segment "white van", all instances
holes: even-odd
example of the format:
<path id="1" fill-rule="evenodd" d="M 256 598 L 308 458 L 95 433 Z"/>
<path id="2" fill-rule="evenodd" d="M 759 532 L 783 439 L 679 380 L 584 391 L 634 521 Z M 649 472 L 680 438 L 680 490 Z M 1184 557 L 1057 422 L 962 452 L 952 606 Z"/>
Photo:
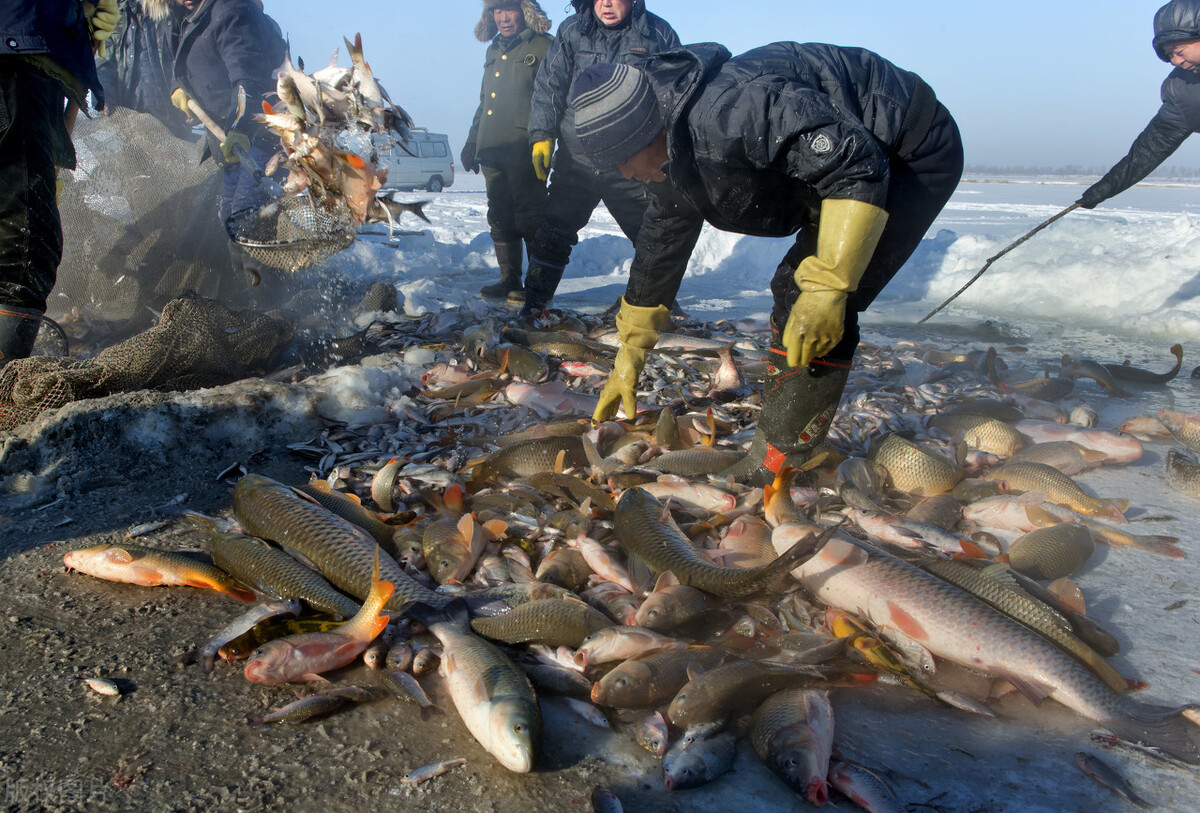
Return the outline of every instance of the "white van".
<path id="1" fill-rule="evenodd" d="M 412 128 L 407 141 L 400 142 L 394 132 L 371 136 L 378 153 L 380 166 L 387 167 L 388 175 L 382 189 L 406 191 L 422 189 L 435 193 L 453 185 L 454 175 L 454 165 L 447 135 L 428 132 L 425 128 Z"/>

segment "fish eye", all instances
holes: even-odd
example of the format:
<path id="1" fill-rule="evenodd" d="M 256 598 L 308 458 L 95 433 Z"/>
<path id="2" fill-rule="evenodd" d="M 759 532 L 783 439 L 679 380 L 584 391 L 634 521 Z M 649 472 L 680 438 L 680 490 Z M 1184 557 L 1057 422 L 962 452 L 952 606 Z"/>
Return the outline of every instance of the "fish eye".
<path id="1" fill-rule="evenodd" d="M 614 687 L 623 687 L 627 685 L 627 680 L 623 677 L 614 680 Z"/>
<path id="2" fill-rule="evenodd" d="M 647 617 L 656 619 L 659 615 L 659 610 L 653 608 L 647 611 Z"/>
<path id="3" fill-rule="evenodd" d="M 526 731 L 526 726 L 521 723 L 515 723 L 512 728 L 513 732 L 517 734 L 522 734 Z"/>

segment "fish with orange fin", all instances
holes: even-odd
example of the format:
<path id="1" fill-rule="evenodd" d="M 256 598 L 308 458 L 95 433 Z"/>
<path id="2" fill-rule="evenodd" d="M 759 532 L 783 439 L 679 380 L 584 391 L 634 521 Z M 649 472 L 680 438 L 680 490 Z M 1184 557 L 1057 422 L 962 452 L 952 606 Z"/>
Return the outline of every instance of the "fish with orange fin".
<path id="1" fill-rule="evenodd" d="M 249 681 L 270 684 L 307 681 L 322 681 L 321 673 L 345 666 L 354 661 L 383 630 L 389 622 L 389 616 L 380 612 L 394 591 L 393 584 L 379 579 L 379 548 L 376 547 L 370 592 L 358 613 L 335 631 L 310 633 L 288 636 L 268 642 L 253 653 L 244 669 L 245 676 Z"/>
<path id="2" fill-rule="evenodd" d="M 243 601 L 254 601 L 254 591 L 236 581 L 223 571 L 213 565 L 198 561 L 182 554 L 134 545 L 101 544 L 64 554 L 63 561 L 66 567 L 101 579 L 144 586 L 181 585 L 215 590 Z"/>

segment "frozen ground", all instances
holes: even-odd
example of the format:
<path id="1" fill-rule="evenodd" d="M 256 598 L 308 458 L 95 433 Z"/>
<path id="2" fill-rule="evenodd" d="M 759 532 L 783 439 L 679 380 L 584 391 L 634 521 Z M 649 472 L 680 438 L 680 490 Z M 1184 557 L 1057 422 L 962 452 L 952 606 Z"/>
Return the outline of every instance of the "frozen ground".
<path id="1" fill-rule="evenodd" d="M 667 794 L 655 763 L 624 736 L 594 732 L 552 700 L 547 703 L 547 742 L 540 771 L 526 778 L 506 774 L 470 739 L 451 710 L 425 713 L 397 704 L 363 706 L 320 724 L 263 730 L 246 727 L 243 714 L 287 699 L 287 691 L 248 686 L 237 670 L 176 669 L 170 659 L 215 630 L 240 609 L 221 597 L 111 585 L 62 573 L 61 555 L 78 546 L 116 540 L 181 492 L 196 511 L 221 511 L 230 497 L 214 475 L 227 465 L 265 447 L 258 471 L 295 483 L 304 480 L 301 464 L 282 447 L 315 432 L 323 418 L 383 407 L 387 393 L 420 371 L 398 364 L 367 379 L 353 371 L 334 373 L 304 391 L 250 383 L 184 396 L 137 395 L 76 404 L 5 441 L 0 473 L 10 487 L 31 461 L 14 452 L 27 439 L 60 458 L 51 473 L 19 481 L 28 489 L 70 477 L 69 501 L 9 495 L 0 504 L 0 782 L 13 809 L 267 809 L 584 810 L 594 784 L 616 789 L 629 810 L 779 810 L 805 807 L 741 744 L 736 770 L 704 789 Z M 1163 407 L 1200 412 L 1200 391 L 1189 375 L 1200 333 L 1199 189 L 1137 188 L 1095 212 L 1075 212 L 998 262 L 959 302 L 918 329 L 914 323 L 969 278 L 996 251 L 1079 196 L 1081 186 L 967 183 L 962 186 L 915 257 L 865 320 L 869 342 L 925 341 L 949 348 L 997 347 L 1006 359 L 1032 370 L 1070 355 L 1166 370 L 1175 340 L 1185 345 L 1184 372 L 1171 385 L 1115 399 L 1086 380 L 1077 389 L 1108 426 Z M 968 717 L 894 688 L 834 693 L 839 742 L 869 766 L 880 768 L 913 810 L 1111 810 L 1126 805 L 1075 768 L 1073 753 L 1091 749 L 1088 724 L 1051 702 L 1036 710 L 1019 697 L 998 703 L 999 720 Z M 1130 519 L 1141 532 L 1177 535 L 1188 558 L 1170 561 L 1135 551 L 1102 549 L 1078 578 L 1092 614 L 1122 639 L 1117 669 L 1149 684 L 1141 699 L 1168 704 L 1200 699 L 1200 554 L 1194 541 L 1200 505 L 1165 488 L 1162 473 L 1167 444 L 1151 443 L 1141 461 L 1079 478 L 1094 494 L 1131 499 Z M 434 222 L 422 235 L 366 238 L 329 264 L 362 283 L 384 278 L 397 284 L 411 313 L 477 302 L 476 290 L 495 277 L 482 193 L 442 193 L 427 210 Z M 787 243 L 704 231 L 679 300 L 688 312 L 710 319 L 767 316 L 769 278 Z M 602 211 L 582 236 L 557 301 L 567 307 L 603 309 L 621 292 L 633 250 Z M 1150 802 L 1163 809 L 1193 811 L 1200 796 L 1200 776 L 1122 752 L 1103 752 Z M 415 791 L 396 780 L 414 766 L 462 755 L 469 765 Z M 75 678 L 93 673 L 116 677 L 128 692 L 118 703 L 90 695 Z M 172 548 L 197 544 L 186 529 L 172 525 L 145 542 Z M 155 441 L 128 429 L 135 425 L 155 427 Z"/>

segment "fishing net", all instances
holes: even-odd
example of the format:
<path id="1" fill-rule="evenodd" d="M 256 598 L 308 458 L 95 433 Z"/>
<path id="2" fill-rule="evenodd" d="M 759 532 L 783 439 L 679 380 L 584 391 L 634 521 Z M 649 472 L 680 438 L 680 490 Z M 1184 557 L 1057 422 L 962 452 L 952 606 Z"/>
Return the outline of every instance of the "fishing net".
<path id="1" fill-rule="evenodd" d="M 264 295 L 284 296 L 279 290 L 252 289 L 250 277 L 231 263 L 230 245 L 217 211 L 222 174 L 210 161 L 199 165 L 197 145 L 177 138 L 153 116 L 119 108 L 114 115 L 78 120 L 73 134 L 79 169 L 61 174 L 65 184 L 60 199 L 65 248 L 56 283 L 47 304 L 47 315 L 62 325 L 73 340 L 87 343 L 85 333 L 110 343 L 148 328 L 166 302 L 188 291 L 241 306 L 262 301 Z"/>
<path id="2" fill-rule="evenodd" d="M 231 237 L 249 255 L 265 265 L 288 271 L 295 271 L 312 266 L 343 250 L 354 242 L 358 230 L 347 213 L 340 216 L 319 209 L 308 196 L 283 197 L 261 208 L 253 208 L 234 213 L 226 224 Z"/>
<path id="3" fill-rule="evenodd" d="M 216 301 L 189 293 L 165 305 L 159 324 L 103 350 L 91 359 L 77 360 L 67 357 L 39 356 L 13 360 L 0 371 L 0 430 L 7 430 L 32 420 L 45 410 L 58 408 L 73 401 L 144 389 L 183 390 L 220 385 L 270 369 L 290 341 L 296 325 L 293 320 L 247 311 L 234 310 Z"/>

